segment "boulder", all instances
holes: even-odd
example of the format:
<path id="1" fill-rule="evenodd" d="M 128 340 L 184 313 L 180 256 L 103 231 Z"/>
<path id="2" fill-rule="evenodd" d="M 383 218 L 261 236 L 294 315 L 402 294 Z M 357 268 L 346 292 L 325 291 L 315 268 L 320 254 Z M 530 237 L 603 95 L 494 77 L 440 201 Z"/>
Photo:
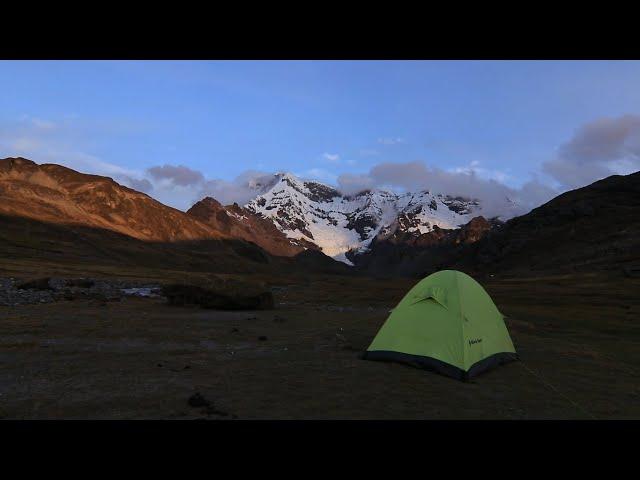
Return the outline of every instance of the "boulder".
<path id="1" fill-rule="evenodd" d="M 33 279 L 17 284 L 16 287 L 19 290 L 51 290 L 55 289 L 51 286 L 49 277 Z"/>
<path id="2" fill-rule="evenodd" d="M 90 279 L 80 278 L 76 279 L 70 279 L 66 280 L 65 285 L 68 287 L 87 288 L 87 289 L 92 287 L 95 285 L 95 281 Z"/>
<path id="3" fill-rule="evenodd" d="M 640 278 L 640 265 L 630 265 L 623 268 L 624 275 L 630 278 Z"/>
<path id="4" fill-rule="evenodd" d="M 189 406 L 196 408 L 201 407 L 207 407 L 211 406 L 211 402 L 204 397 L 201 393 L 197 392 L 196 393 L 189 397 L 188 401 Z"/>
<path id="5" fill-rule="evenodd" d="M 179 306 L 190 305 L 198 305 L 203 308 L 225 310 L 257 310 L 274 308 L 274 300 L 271 292 L 256 286 L 242 283 L 224 284 L 209 283 L 204 285 L 184 284 L 172 284 L 163 286 L 162 295 L 166 297 L 169 305 Z"/>

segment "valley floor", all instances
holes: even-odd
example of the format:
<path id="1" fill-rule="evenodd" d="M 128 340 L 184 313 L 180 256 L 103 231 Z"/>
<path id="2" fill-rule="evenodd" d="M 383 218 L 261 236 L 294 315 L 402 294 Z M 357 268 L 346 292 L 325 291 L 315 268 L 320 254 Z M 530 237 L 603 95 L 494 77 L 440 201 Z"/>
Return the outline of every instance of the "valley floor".
<path id="1" fill-rule="evenodd" d="M 399 364 L 364 361 L 358 358 L 394 306 L 415 281 L 362 279 L 336 276 L 288 278 L 274 289 L 279 308 L 271 311 L 225 312 L 166 306 L 161 300 L 132 298 L 103 305 L 87 300 L 63 301 L 51 304 L 0 308 L 0 417 L 7 419 L 214 419 L 623 419 L 640 418 L 640 279 L 585 275 L 522 279 L 494 278 L 484 284 L 504 314 L 508 315 L 508 327 L 522 360 L 487 372 L 468 384 Z M 187 400 L 199 391 L 215 408 L 191 407 Z"/>

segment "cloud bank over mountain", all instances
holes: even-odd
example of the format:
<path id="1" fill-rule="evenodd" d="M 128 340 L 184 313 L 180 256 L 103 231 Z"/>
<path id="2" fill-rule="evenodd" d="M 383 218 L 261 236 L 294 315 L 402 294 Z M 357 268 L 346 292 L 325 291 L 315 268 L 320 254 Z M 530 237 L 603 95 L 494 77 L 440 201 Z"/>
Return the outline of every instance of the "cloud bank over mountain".
<path id="1" fill-rule="evenodd" d="M 479 199 L 483 205 L 486 215 L 509 217 L 523 213 L 553 198 L 559 192 L 535 180 L 528 181 L 521 189 L 514 189 L 494 179 L 481 177 L 475 170 L 447 171 L 418 162 L 396 163 L 387 162 L 375 165 L 367 174 L 356 175 L 346 174 L 338 177 L 338 189 L 346 194 L 354 194 L 366 189 L 385 189 L 409 191 L 427 190 L 433 193 Z"/>
<path id="2" fill-rule="evenodd" d="M 242 205 L 247 203 L 256 196 L 256 190 L 262 186 L 273 180 L 273 175 L 263 172 L 252 170 L 244 172 L 240 175 L 231 181 L 219 179 L 208 180 L 202 184 L 198 194 L 200 198 L 211 196 L 220 202 L 225 205 L 235 203 Z"/>
<path id="3" fill-rule="evenodd" d="M 518 188 L 506 185 L 501 172 L 487 172 L 475 161 L 464 167 L 458 167 L 447 170 L 419 161 L 403 162 L 380 162 L 371 167 L 366 172 L 329 175 L 322 169 L 323 175 L 314 175 L 314 168 L 306 171 L 308 178 L 331 183 L 342 193 L 349 195 L 372 189 L 385 189 L 393 191 L 413 191 L 428 190 L 432 192 L 481 200 L 486 215 L 507 218 L 525 213 L 549 200 L 564 191 L 580 187 L 613 174 L 627 174 L 640 169 L 640 115 L 625 115 L 617 118 L 600 118 L 581 126 L 569 140 L 560 146 L 553 157 L 541 163 L 540 171 Z M 187 186 L 191 204 L 204 196 L 212 196 L 225 204 L 236 203 L 245 204 L 256 195 L 256 186 L 268 182 L 272 175 L 262 171 L 246 171 L 232 180 L 208 179 L 201 173 L 182 166 L 156 166 L 148 170 L 153 180 L 170 179 L 175 186 Z M 379 143 L 387 144 L 404 142 L 404 139 L 379 139 Z M 324 153 L 324 158 L 337 164 L 338 153 L 329 155 Z M 167 194 L 167 184 L 164 191 L 158 194 Z M 335 182 L 327 181 L 331 178 L 336 178 Z"/>
<path id="4" fill-rule="evenodd" d="M 387 189 L 393 191 L 415 191 L 428 190 L 432 192 L 477 199 L 482 202 L 486 215 L 507 218 L 525 213 L 566 190 L 580 187 L 613 174 L 626 174 L 640 170 L 640 116 L 628 114 L 617 117 L 603 117 L 582 125 L 567 142 L 561 145 L 553 155 L 540 163 L 539 171 L 518 188 L 507 185 L 502 172 L 487 172 L 475 160 L 464 166 L 445 170 L 421 161 L 399 162 L 382 161 L 369 167 L 368 171 L 353 173 L 340 172 L 349 162 L 343 162 L 340 152 L 321 154 L 326 168 L 311 168 L 298 175 L 304 179 L 315 180 L 331 184 L 343 193 L 349 195 L 370 189 Z M 58 163 L 85 172 L 110 176 L 131 188 L 150 194 L 165 203 L 184 210 L 205 196 L 212 196 L 224 204 L 245 204 L 255 197 L 258 188 L 273 179 L 273 174 L 264 171 L 248 170 L 231 180 L 208 177 L 205 173 L 185 165 L 159 164 L 143 170 L 132 169 L 108 162 L 88 152 L 90 147 L 80 139 L 76 132 L 83 127 L 72 117 L 60 121 L 24 116 L 12 124 L 0 124 L 0 153 L 4 156 L 24 156 L 41 162 Z M 378 138 L 378 144 L 393 145 L 406 142 L 403 138 Z"/>
<path id="5" fill-rule="evenodd" d="M 556 157 L 543 164 L 543 171 L 554 179 L 565 189 L 571 189 L 591 183 L 596 180 L 609 176 L 615 173 L 627 174 L 640 170 L 640 116 L 634 115 L 626 115 L 616 118 L 601 118 L 587 124 L 578 129 L 571 140 L 561 146 Z"/>
<path id="6" fill-rule="evenodd" d="M 193 170 L 183 165 L 176 166 L 165 164 L 166 165 L 152 167 L 147 170 L 150 176 L 157 180 L 161 180 L 166 179 L 176 185 L 185 186 L 197 185 L 200 183 L 204 182 L 204 176 L 201 172 Z"/>

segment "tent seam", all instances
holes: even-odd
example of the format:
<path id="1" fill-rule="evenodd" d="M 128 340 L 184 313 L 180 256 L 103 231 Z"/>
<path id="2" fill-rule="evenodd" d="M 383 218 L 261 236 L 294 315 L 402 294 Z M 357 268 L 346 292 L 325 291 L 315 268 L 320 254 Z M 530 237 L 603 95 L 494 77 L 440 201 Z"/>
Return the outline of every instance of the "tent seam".
<path id="1" fill-rule="evenodd" d="M 464 312 L 463 312 L 461 299 L 462 293 L 460 288 L 458 275 L 454 270 L 453 272 L 455 279 L 458 299 L 460 315 L 461 317 L 461 330 L 462 354 L 463 358 L 462 359 L 463 371 L 467 373 L 466 362 L 466 354 L 465 347 L 466 335 L 464 322 L 465 322 Z"/>

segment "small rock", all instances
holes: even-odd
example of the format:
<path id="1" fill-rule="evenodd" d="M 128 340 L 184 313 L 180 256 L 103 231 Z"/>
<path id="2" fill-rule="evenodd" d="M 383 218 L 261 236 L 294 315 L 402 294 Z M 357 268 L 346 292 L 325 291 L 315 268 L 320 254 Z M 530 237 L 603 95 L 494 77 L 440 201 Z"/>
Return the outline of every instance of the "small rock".
<path id="1" fill-rule="evenodd" d="M 212 415 L 226 416 L 230 415 L 226 412 L 219 410 L 213 406 L 211 405 L 210 405 L 205 408 L 204 413 L 208 414 L 206 415 Z"/>
<path id="2" fill-rule="evenodd" d="M 197 392 L 188 399 L 188 404 L 192 407 L 196 408 L 201 407 L 207 407 L 211 406 L 211 402 L 208 401 L 201 393 Z"/>
<path id="3" fill-rule="evenodd" d="M 87 289 L 92 287 L 95 285 L 95 281 L 90 279 L 78 278 L 80 279 L 69 279 L 65 282 L 66 286 L 71 287 L 87 288 Z"/>

